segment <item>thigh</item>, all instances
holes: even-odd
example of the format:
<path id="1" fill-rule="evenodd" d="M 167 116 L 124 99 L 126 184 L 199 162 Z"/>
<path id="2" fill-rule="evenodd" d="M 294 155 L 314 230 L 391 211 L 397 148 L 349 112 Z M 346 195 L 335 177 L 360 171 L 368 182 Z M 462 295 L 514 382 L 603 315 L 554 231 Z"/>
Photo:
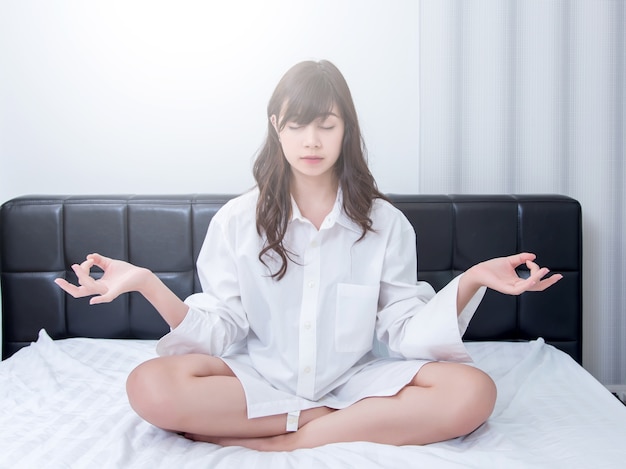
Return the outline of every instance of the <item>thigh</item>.
<path id="1" fill-rule="evenodd" d="M 190 354 L 155 358 L 139 365 L 130 375 L 127 382 L 127 392 L 131 406 L 141 417 L 158 427 L 185 433 L 192 439 L 215 442 L 220 437 L 264 437 L 286 433 L 287 415 L 281 414 L 249 419 L 247 415 L 247 402 L 242 384 L 225 362 L 218 358 L 199 354 Z M 328 408 L 320 407 L 303 411 L 300 417 L 300 425 L 304 425 L 313 420 L 331 412 Z"/>
<path id="2" fill-rule="evenodd" d="M 130 405 L 141 417 L 158 427 L 171 430 L 197 432 L 199 427 L 210 433 L 216 432 L 221 423 L 230 420 L 241 421 L 246 415 L 246 401 L 243 388 L 228 366 L 220 358 L 199 354 L 187 354 L 154 358 L 139 365 L 129 375 L 126 384 L 126 390 Z M 215 428 L 211 427 L 212 422 L 219 426 Z"/>
<path id="3" fill-rule="evenodd" d="M 220 378 L 234 381 L 237 392 L 243 395 L 241 384 L 232 371 L 220 358 L 201 354 L 186 354 L 172 356 L 158 357 L 140 364 L 129 374 L 126 385 L 127 393 L 132 402 L 145 402 L 151 397 L 157 400 L 169 398 L 176 399 L 176 396 L 182 396 L 197 383 L 205 383 L 197 378 Z"/>
<path id="4" fill-rule="evenodd" d="M 473 366 L 461 363 L 439 362 L 433 362 L 424 364 L 409 384 L 414 386 L 429 387 L 437 386 L 448 387 L 455 387 L 459 385 L 469 385 L 473 384 L 478 385 L 490 386 L 494 383 L 489 376 L 481 370 Z"/>
<path id="5" fill-rule="evenodd" d="M 185 377 L 227 376 L 234 377 L 235 375 L 225 362 L 221 358 L 203 354 L 185 354 L 169 356 L 159 357 L 147 361 L 139 365 L 132 373 L 154 374 Z"/>
<path id="6" fill-rule="evenodd" d="M 474 430 L 486 420 L 491 414 L 495 405 L 497 394 L 496 386 L 491 377 L 481 370 L 469 365 L 454 363 L 433 362 L 423 366 L 411 383 L 413 386 L 408 386 L 401 392 L 410 393 L 410 388 L 429 391 L 431 399 L 429 404 L 433 409 L 437 409 L 437 419 L 448 434 L 447 438 L 466 434 Z M 412 393 L 415 397 L 418 393 Z"/>

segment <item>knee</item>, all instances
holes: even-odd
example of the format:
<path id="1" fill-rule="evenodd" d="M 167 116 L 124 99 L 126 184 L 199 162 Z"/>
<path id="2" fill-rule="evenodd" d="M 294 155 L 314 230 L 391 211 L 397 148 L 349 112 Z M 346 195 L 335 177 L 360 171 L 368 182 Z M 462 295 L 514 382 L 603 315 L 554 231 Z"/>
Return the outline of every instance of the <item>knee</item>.
<path id="1" fill-rule="evenodd" d="M 170 429 L 171 422 L 168 421 L 168 409 L 172 410 L 172 400 L 171 377 L 167 376 L 166 370 L 160 367 L 157 359 L 146 362 L 141 364 L 132 371 L 129 375 L 126 382 L 126 390 L 129 402 L 134 411 L 145 420 L 161 428 Z"/>
<path id="2" fill-rule="evenodd" d="M 496 385 L 489 375 L 478 369 L 469 367 L 468 373 L 463 378 L 463 382 L 458 385 L 458 393 L 455 399 L 456 405 L 452 406 L 454 414 L 453 419 L 455 424 L 457 436 L 465 435 L 475 430 L 489 418 L 494 408 L 497 395 Z"/>

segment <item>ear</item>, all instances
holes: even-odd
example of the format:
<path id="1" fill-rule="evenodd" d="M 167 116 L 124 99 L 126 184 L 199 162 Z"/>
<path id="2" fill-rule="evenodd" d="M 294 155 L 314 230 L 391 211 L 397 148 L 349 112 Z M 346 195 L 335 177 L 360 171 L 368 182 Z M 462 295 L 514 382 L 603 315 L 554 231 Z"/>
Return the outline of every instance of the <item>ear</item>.
<path id="1" fill-rule="evenodd" d="M 278 135 L 279 133 L 277 119 L 275 114 L 272 114 L 270 117 L 270 121 L 275 130 Z"/>

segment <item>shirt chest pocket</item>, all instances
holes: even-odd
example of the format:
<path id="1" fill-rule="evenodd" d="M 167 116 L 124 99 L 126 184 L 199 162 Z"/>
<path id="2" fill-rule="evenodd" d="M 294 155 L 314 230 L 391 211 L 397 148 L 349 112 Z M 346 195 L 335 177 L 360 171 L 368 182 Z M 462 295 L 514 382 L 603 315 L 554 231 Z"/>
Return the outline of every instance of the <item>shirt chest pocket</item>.
<path id="1" fill-rule="evenodd" d="M 378 286 L 373 286 L 349 284 L 337 284 L 337 292 L 335 326 L 335 347 L 338 352 L 364 352 L 372 348 L 376 320 L 379 290 Z"/>

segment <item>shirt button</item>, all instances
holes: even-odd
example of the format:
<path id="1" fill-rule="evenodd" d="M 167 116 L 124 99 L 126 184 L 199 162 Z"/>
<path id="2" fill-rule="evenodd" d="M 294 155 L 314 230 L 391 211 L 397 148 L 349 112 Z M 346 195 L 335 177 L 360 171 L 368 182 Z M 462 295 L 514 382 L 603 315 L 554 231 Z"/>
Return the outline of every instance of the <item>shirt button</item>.
<path id="1" fill-rule="evenodd" d="M 306 330 L 310 330 L 311 328 L 311 322 L 306 321 L 308 322 L 304 323 L 304 327 Z"/>
<path id="2" fill-rule="evenodd" d="M 307 374 L 311 372 L 311 368 L 308 366 L 306 367 L 305 367 L 303 371 Z"/>
<path id="3" fill-rule="evenodd" d="M 314 248 L 318 247 L 318 242 L 315 240 L 311 242 L 310 245 L 311 248 Z"/>
<path id="4" fill-rule="evenodd" d="M 311 288 L 313 288 L 315 286 L 315 282 L 313 281 L 309 281 L 308 283 L 308 287 Z"/>

